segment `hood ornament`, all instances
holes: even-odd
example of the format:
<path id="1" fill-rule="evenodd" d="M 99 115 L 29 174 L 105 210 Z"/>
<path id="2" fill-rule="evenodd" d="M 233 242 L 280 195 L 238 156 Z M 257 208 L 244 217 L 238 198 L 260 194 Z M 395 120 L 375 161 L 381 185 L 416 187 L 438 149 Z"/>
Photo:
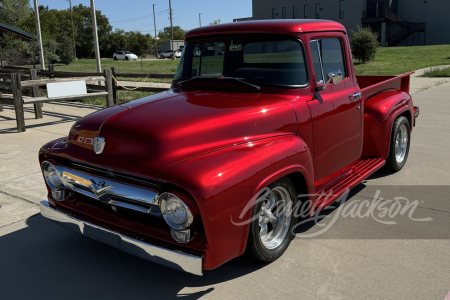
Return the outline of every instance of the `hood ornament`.
<path id="1" fill-rule="evenodd" d="M 94 140 L 94 150 L 96 154 L 100 154 L 102 153 L 105 146 L 105 139 L 102 137 L 95 137 Z"/>

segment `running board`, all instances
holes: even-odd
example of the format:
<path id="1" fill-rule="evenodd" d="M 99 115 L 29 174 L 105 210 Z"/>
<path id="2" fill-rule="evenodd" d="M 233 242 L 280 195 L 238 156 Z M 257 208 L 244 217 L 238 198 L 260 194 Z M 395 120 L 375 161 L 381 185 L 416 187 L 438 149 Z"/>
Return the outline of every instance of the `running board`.
<path id="1" fill-rule="evenodd" d="M 348 189 L 352 189 L 383 166 L 385 164 L 385 160 L 379 157 L 374 158 L 370 157 L 362 157 L 359 162 L 354 165 L 353 167 L 347 174 L 331 184 L 316 192 L 314 206 L 312 213 L 319 210 L 323 210 L 325 208 L 330 205 L 342 196 Z"/>

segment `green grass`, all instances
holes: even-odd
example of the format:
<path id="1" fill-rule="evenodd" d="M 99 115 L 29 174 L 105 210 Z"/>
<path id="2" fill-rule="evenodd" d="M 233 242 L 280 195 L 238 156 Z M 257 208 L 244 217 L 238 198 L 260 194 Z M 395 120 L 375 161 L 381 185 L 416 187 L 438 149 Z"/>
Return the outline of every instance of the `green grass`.
<path id="1" fill-rule="evenodd" d="M 146 96 L 154 94 L 154 93 L 135 91 L 119 91 L 117 92 L 118 104 L 120 104 L 125 103 L 132 100 L 142 98 Z M 106 101 L 105 97 L 100 97 L 102 98 L 97 98 L 83 99 L 82 102 L 84 103 L 98 105 L 106 106 Z"/>
<path id="2" fill-rule="evenodd" d="M 355 71 L 357 75 L 397 75 L 423 68 L 450 64 L 450 45 L 437 45 L 433 46 L 394 47 L 378 48 L 375 60 L 362 64 L 355 60 Z M 115 67 L 117 73 L 143 73 L 174 74 L 176 70 L 179 60 L 174 61 L 170 60 L 143 61 L 141 70 L 141 61 L 115 61 L 112 59 L 101 59 L 102 69 Z M 94 59 L 77 60 L 69 65 L 58 64 L 54 66 L 56 71 L 80 72 L 96 72 L 96 63 Z M 171 82 L 171 79 L 155 79 L 151 78 L 146 80 L 150 82 Z M 122 80 L 137 81 L 143 81 L 145 78 L 118 78 Z M 446 70 L 439 74 L 439 76 L 450 76 L 450 70 Z"/>
<path id="3" fill-rule="evenodd" d="M 364 64 L 360 64 L 355 60 L 355 71 L 357 75 L 396 75 L 401 74 L 419 69 L 440 65 L 446 65 L 450 64 L 450 45 L 437 45 L 433 46 L 396 47 L 378 48 L 375 60 Z"/>
<path id="4" fill-rule="evenodd" d="M 127 61 L 108 59 L 101 59 L 101 69 L 110 69 L 111 67 L 115 67 L 117 73 L 139 73 L 146 74 L 150 73 L 165 74 L 175 74 L 179 61 L 178 59 L 173 61 L 168 59 L 151 61 L 143 61 L 141 66 L 141 60 L 133 61 Z M 95 59 L 83 59 L 75 61 L 68 65 L 62 64 L 55 64 L 55 71 L 72 72 L 96 72 L 96 63 Z"/>
<path id="5" fill-rule="evenodd" d="M 421 77 L 450 77 L 450 67 L 440 68 L 442 67 L 431 67 L 427 69 Z"/>

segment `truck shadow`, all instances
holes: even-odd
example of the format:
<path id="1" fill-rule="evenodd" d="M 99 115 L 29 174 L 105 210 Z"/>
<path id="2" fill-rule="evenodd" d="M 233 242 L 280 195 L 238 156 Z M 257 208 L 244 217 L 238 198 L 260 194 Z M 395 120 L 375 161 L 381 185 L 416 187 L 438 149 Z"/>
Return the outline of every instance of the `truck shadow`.
<path id="1" fill-rule="evenodd" d="M 163 267 L 122 252 L 114 248 L 73 233 L 36 214 L 26 221 L 27 227 L 13 232 L 0 237 L 0 288 L 3 299 L 51 299 L 55 298 L 76 299 L 171 299 L 179 297 L 186 299 L 196 299 L 214 291 L 211 285 L 237 278 L 258 270 L 266 265 L 248 261 L 244 258 L 237 258 L 212 271 L 204 271 L 204 276 L 197 276 Z M 195 291 L 191 293 L 182 292 L 187 287 Z"/>

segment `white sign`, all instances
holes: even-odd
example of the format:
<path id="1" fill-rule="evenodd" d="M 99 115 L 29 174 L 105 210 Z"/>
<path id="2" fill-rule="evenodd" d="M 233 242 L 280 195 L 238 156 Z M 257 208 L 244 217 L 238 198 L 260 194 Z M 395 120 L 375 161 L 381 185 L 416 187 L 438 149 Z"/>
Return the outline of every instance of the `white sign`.
<path id="1" fill-rule="evenodd" d="M 82 95 L 87 94 L 86 82 L 84 81 L 74 81 L 70 82 L 66 82 L 48 83 L 46 84 L 48 96 L 48 98 L 64 97 L 67 96 Z"/>

